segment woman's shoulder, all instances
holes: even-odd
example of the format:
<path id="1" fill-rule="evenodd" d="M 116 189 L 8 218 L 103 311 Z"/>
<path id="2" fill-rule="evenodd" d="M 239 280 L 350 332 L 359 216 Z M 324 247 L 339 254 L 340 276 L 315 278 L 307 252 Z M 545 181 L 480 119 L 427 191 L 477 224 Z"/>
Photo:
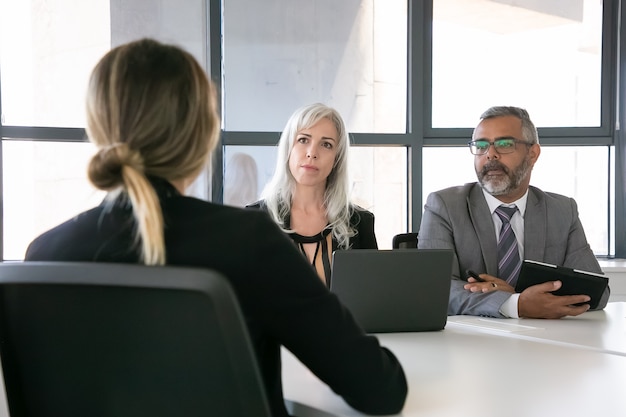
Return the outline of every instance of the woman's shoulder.
<path id="1" fill-rule="evenodd" d="M 86 236 L 92 236 L 96 234 L 102 222 L 103 213 L 107 212 L 107 206 L 102 204 L 91 209 L 84 211 L 44 232 L 31 241 L 26 251 L 25 260 L 66 260 L 65 256 L 72 255 L 77 249 L 84 249 L 85 245 L 76 245 L 76 242 L 82 242 L 86 240 Z M 91 238 L 90 243 L 95 239 Z"/>
<path id="2" fill-rule="evenodd" d="M 248 221 L 256 219 L 259 221 L 265 221 L 268 217 L 264 210 L 264 205 L 262 200 L 248 205 L 244 207 L 238 207 L 191 198 L 184 198 L 187 200 L 178 208 L 181 213 L 204 215 L 210 216 L 214 218 L 223 220 L 228 219 L 232 220 L 241 219 L 245 219 Z"/>
<path id="3" fill-rule="evenodd" d="M 350 221 L 351 227 L 366 227 L 374 222 L 374 214 L 370 211 L 360 206 L 355 204 L 350 204 Z"/>
<path id="4" fill-rule="evenodd" d="M 352 204 L 350 205 L 351 211 L 351 215 L 352 217 L 356 216 L 360 217 L 373 218 L 374 214 L 370 211 L 356 204 Z"/>

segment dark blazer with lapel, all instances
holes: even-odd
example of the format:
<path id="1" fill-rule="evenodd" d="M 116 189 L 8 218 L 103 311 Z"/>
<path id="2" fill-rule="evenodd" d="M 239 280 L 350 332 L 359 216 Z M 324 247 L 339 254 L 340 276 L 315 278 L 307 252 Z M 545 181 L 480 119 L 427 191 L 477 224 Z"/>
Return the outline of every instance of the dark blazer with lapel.
<path id="1" fill-rule="evenodd" d="M 227 207 L 180 195 L 168 182 L 154 178 L 153 183 L 159 196 L 164 216 L 167 263 L 173 265 L 212 268 L 224 274 L 230 281 L 239 299 L 247 323 L 267 390 L 273 416 L 287 416 L 282 397 L 280 346 L 285 346 L 323 381 L 355 408 L 375 414 L 390 414 L 398 412 L 406 397 L 407 388 L 403 370 L 393 354 L 380 346 L 377 338 L 364 334 L 334 294 L 330 293 L 293 244 L 264 212 Z M 106 203 L 83 213 L 43 234 L 30 244 L 25 259 L 29 261 L 65 261 L 138 262 L 137 248 L 134 243 L 132 210 L 126 202 L 118 200 L 112 205 Z"/>
<path id="2" fill-rule="evenodd" d="M 465 275 L 460 272 L 468 269 L 497 276 L 497 240 L 492 217 L 481 187 L 478 183 L 468 183 L 463 186 L 453 187 L 431 193 L 427 198 L 418 237 L 418 249 L 453 249 L 456 256 L 453 271 L 448 315 L 465 314 L 501 317 L 500 307 L 511 295 L 500 291 L 485 293 L 472 293 L 464 289 Z M 544 192 L 532 185 L 529 189 L 524 219 L 524 258 L 594 272 L 603 273 L 588 243 L 578 215 L 576 202 L 572 199 L 558 194 Z M 608 288 L 597 309 L 605 308 L 610 292 Z"/>

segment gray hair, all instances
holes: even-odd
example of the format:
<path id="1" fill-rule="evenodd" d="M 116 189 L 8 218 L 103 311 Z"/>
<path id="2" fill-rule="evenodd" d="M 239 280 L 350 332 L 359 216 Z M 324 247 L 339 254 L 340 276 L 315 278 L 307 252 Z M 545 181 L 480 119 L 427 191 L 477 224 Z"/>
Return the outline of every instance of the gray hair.
<path id="1" fill-rule="evenodd" d="M 486 110 L 480 117 L 481 120 L 498 117 L 507 116 L 513 116 L 521 120 L 522 126 L 522 133 L 525 141 L 531 144 L 538 144 L 539 140 L 537 130 L 528 113 L 525 109 L 512 106 L 495 106 Z"/>
<path id="2" fill-rule="evenodd" d="M 340 248 L 349 248 L 349 238 L 355 235 L 355 231 L 350 227 L 350 219 L 352 212 L 349 193 L 350 187 L 348 168 L 349 136 L 342 118 L 338 111 L 321 103 L 315 103 L 297 109 L 288 120 L 279 140 L 277 159 L 274 175 L 263 191 L 261 197 L 265 202 L 269 213 L 276 223 L 287 233 L 291 233 L 286 224 L 286 220 L 290 215 L 293 195 L 296 187 L 296 181 L 289 168 L 289 158 L 298 132 L 310 127 L 325 118 L 333 122 L 338 134 L 337 154 L 333 168 L 327 179 L 324 200 L 328 220 L 332 229 L 333 236 L 339 243 Z"/>

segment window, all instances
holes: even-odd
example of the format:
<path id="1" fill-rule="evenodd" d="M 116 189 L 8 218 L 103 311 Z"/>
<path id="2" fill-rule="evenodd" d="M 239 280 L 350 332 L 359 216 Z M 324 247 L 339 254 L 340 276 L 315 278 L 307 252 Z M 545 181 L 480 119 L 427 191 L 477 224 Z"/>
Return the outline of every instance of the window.
<path id="1" fill-rule="evenodd" d="M 148 36 L 183 46 L 195 56 L 202 65 L 206 62 L 206 5 L 204 0 L 186 0 L 183 8 L 178 0 L 131 0 L 120 2 L 97 0 L 86 2 L 71 0 L 36 0 L 27 2 L 0 0 L 0 128 L 2 133 L 3 217 L 3 259 L 18 260 L 23 258 L 28 243 L 39 234 L 82 211 L 100 203 L 105 194 L 91 187 L 86 176 L 86 166 L 95 148 L 84 140 L 85 114 L 85 100 L 88 78 L 97 61 L 114 45 Z M 208 177 L 203 174 L 191 187 L 189 194 L 206 198 L 210 193 Z M 37 138 L 30 136 L 33 127 L 42 127 Z M 71 139 L 63 136 L 71 132 Z"/>
<path id="2" fill-rule="evenodd" d="M 224 4 L 224 109 L 225 129 L 231 131 L 280 131 L 288 118 L 295 109 L 310 103 L 321 102 L 336 108 L 343 116 L 350 132 L 404 132 L 406 124 L 406 98 L 407 0 L 340 1 L 332 0 L 274 0 L 270 2 L 253 2 L 246 0 L 226 0 Z"/>
<path id="3" fill-rule="evenodd" d="M 66 143 L 22 141 L 5 141 L 2 148 L 4 219 L 4 260 L 22 260 L 28 245 L 38 235 L 81 212 L 99 204 L 104 197 L 104 193 L 93 188 L 86 178 L 87 164 L 94 152 L 94 147 L 89 143 Z"/>
<path id="4" fill-rule="evenodd" d="M 626 121 L 616 109 L 616 97 L 625 100 L 619 86 L 626 85 L 624 45 L 619 45 L 625 0 L 341 0 L 269 0 L 261 3 L 244 0 L 131 0 L 119 1 L 34 0 L 27 2 L 0 0 L 0 132 L 2 139 L 3 259 L 20 259 L 31 237 L 99 202 L 102 195 L 90 188 L 83 171 L 91 154 L 90 145 L 84 142 L 84 102 L 87 79 L 97 60 L 114 45 L 147 36 L 184 46 L 204 65 L 220 86 L 223 123 L 223 148 L 217 150 L 212 179 L 208 174 L 195 183 L 191 194 L 238 205 L 228 193 L 238 153 L 250 155 L 257 168 L 257 183 L 249 196 L 258 196 L 273 170 L 275 143 L 289 115 L 301 105 L 320 101 L 337 108 L 344 117 L 354 145 L 351 162 L 356 202 L 374 211 L 379 246 L 390 247 L 392 235 L 418 227 L 425 197 L 431 191 L 476 180 L 466 143 L 482 111 L 494 105 L 509 104 L 527 108 L 539 129 L 543 153 L 534 171 L 531 184 L 575 198 L 588 239 L 596 255 L 626 256 L 625 232 L 626 180 L 623 133 L 614 127 Z"/>
<path id="5" fill-rule="evenodd" d="M 494 105 L 514 105 L 526 108 L 537 126 L 547 127 L 572 126 L 600 126 L 602 27 L 602 2 L 578 0 L 563 1 L 495 0 L 435 0 L 433 22 L 433 56 L 432 127 L 473 127 L 482 111 Z"/>
<path id="6" fill-rule="evenodd" d="M 85 127 L 85 96 L 88 77 L 93 66 L 110 47 L 110 23 L 109 0 L 97 0 L 82 2 L 69 0 L 25 1 L 0 0 L 0 44 L 2 119 L 2 125 L 28 126 Z"/>

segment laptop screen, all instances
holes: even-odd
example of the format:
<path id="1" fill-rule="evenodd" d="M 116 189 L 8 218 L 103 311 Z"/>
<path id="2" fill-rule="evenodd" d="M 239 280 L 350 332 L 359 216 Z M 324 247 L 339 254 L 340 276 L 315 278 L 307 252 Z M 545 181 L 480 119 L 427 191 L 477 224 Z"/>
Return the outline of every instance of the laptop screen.
<path id="1" fill-rule="evenodd" d="M 430 331 L 443 329 L 447 321 L 447 313 L 453 257 L 452 250 L 373 250 L 335 250 L 333 257 L 331 284 L 330 288 L 350 311 L 364 330 L 369 333 Z"/>

